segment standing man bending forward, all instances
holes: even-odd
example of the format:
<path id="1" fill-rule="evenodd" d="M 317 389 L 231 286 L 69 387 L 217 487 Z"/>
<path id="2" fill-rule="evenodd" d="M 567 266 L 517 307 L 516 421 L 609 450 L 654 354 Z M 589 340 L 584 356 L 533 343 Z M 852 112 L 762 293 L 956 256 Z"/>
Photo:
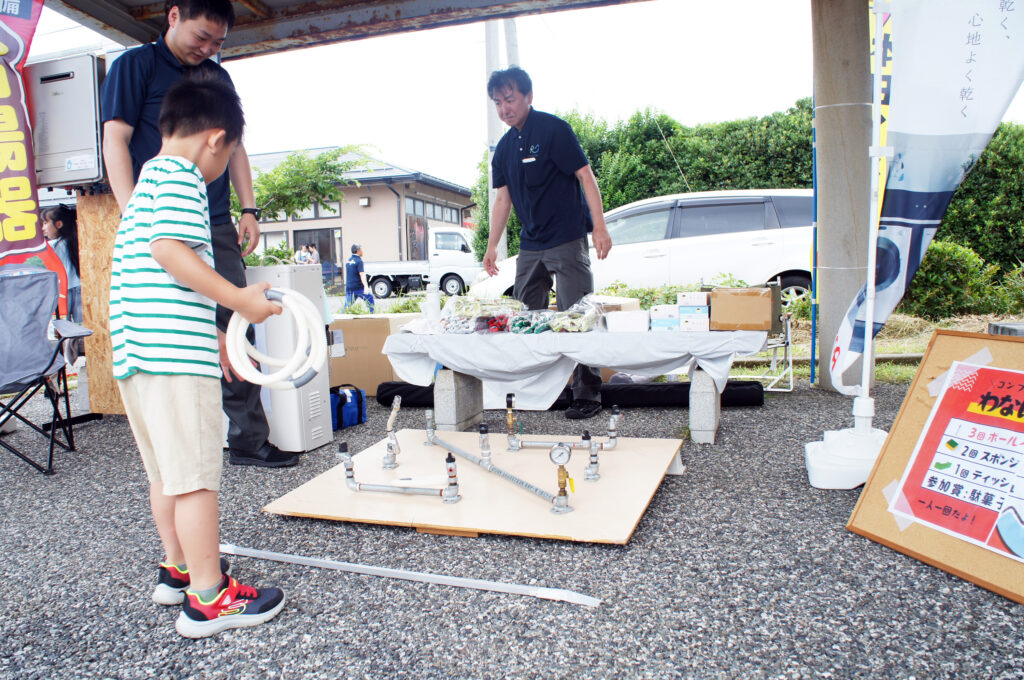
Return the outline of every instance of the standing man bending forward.
<path id="1" fill-rule="evenodd" d="M 546 309 L 554 276 L 558 310 L 565 310 L 594 289 L 587 239 L 588 232 L 592 232 L 593 245 L 599 260 L 606 257 L 612 245 L 604 220 L 602 199 L 593 171 L 571 127 L 564 120 L 532 108 L 532 83 L 527 73 L 517 66 L 492 73 L 488 82 L 488 94 L 494 102 L 499 116 L 510 128 L 498 143 L 492 161 L 493 186 L 497 191 L 491 218 L 489 241 L 483 262 L 485 270 L 492 276 L 497 273 L 496 248 L 513 207 L 522 224 L 514 290 L 514 296 L 530 309 Z M 596 368 L 577 365 L 571 382 L 572 402 L 565 415 L 570 419 L 591 418 L 601 410 L 600 392 L 601 376 Z"/>
<path id="2" fill-rule="evenodd" d="M 171 86 L 192 71 L 209 71 L 233 87 L 226 71 L 211 59 L 218 53 L 235 18 L 230 0 L 173 0 L 169 4 L 166 32 L 157 41 L 130 50 L 114 61 L 102 85 L 103 155 L 111 187 L 123 214 L 143 165 L 160 151 L 161 142 L 158 117 L 164 97 Z M 228 162 L 228 170 L 207 185 L 216 272 L 238 287 L 246 286 L 241 244 L 248 239 L 247 255 L 259 243 L 260 233 L 248 157 L 242 143 L 238 143 Z M 224 334 L 232 310 L 218 305 L 216 317 L 219 336 L 223 409 L 230 422 L 228 431 L 229 459 L 232 464 L 277 467 L 295 465 L 298 455 L 280 450 L 268 441 L 269 427 L 260 400 L 260 387 L 234 374 L 226 355 Z M 238 230 L 233 225 L 229 209 L 229 174 L 243 208 Z M 254 342 L 255 332 L 249 327 L 249 341 Z"/>

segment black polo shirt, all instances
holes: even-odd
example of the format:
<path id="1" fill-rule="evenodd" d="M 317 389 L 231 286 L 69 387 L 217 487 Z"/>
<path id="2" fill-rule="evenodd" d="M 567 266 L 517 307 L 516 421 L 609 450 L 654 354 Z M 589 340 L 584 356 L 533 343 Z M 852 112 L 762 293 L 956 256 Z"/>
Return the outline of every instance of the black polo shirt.
<path id="1" fill-rule="evenodd" d="M 493 187 L 497 189 L 507 185 L 515 211 L 523 225 L 520 237 L 520 249 L 543 250 L 581 238 L 592 230 L 592 223 L 581 187 L 574 173 L 589 163 L 571 127 L 557 116 L 531 109 L 522 129 L 510 128 L 497 145 L 492 161 Z"/>
<path id="2" fill-rule="evenodd" d="M 119 118 L 134 128 L 129 147 L 133 168 L 133 177 L 137 181 L 142 165 L 159 153 L 162 142 L 158 121 L 161 104 L 169 88 L 183 75 L 193 68 L 213 69 L 231 83 L 228 72 L 210 59 L 195 67 L 182 65 L 169 49 L 162 35 L 157 41 L 131 49 L 114 60 L 103 82 L 101 93 L 102 122 Z M 211 224 L 219 224 L 231 221 L 229 199 L 229 178 L 227 172 L 207 186 Z"/>

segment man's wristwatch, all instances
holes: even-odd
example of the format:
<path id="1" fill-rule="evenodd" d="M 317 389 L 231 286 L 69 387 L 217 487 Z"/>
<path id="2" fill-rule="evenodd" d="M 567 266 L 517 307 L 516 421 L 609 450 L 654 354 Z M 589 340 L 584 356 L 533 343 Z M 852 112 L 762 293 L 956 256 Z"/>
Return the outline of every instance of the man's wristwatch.
<path id="1" fill-rule="evenodd" d="M 256 220 L 259 221 L 261 216 L 262 211 L 258 208 L 241 208 L 241 215 L 249 214 L 253 215 Z"/>

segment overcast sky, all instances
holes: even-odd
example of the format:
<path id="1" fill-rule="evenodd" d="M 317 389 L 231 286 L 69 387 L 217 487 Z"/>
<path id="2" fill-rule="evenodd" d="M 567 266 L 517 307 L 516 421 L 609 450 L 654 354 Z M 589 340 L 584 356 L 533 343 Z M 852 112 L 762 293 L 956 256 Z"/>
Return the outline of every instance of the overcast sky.
<path id="1" fill-rule="evenodd" d="M 553 112 L 575 109 L 615 122 L 647 107 L 662 111 L 686 125 L 765 115 L 787 108 L 812 92 L 810 4 L 807 0 L 733 0 L 721 3 L 669 0 L 646 2 L 517 18 L 519 60 L 534 80 L 534 107 Z M 250 154 L 335 145 L 364 144 L 374 157 L 467 186 L 477 179 L 476 167 L 486 147 L 486 76 L 483 23 L 357 41 L 225 62 L 242 98 L 247 118 L 245 144 Z M 98 43 L 96 35 L 45 9 L 30 56 L 66 49 L 71 42 Z M 1024 94 L 1018 93 L 1004 119 L 1024 123 Z"/>

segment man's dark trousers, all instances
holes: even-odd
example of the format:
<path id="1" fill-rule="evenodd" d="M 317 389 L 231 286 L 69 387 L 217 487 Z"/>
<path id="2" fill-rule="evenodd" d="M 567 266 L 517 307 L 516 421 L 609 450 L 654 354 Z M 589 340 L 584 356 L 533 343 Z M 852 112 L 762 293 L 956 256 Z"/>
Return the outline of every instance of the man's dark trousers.
<path id="1" fill-rule="evenodd" d="M 514 297 L 524 303 L 528 310 L 546 310 L 554 277 L 558 311 L 564 311 L 594 290 L 593 277 L 590 267 L 588 243 L 586 238 L 582 238 L 540 251 L 520 250 L 517 259 L 517 268 L 514 289 Z M 573 399 L 600 402 L 602 378 L 599 369 L 579 364 L 574 370 L 570 387 Z"/>
<path id="2" fill-rule="evenodd" d="M 269 427 L 260 399 L 261 386 L 234 377 L 231 383 L 221 377 L 223 410 L 229 419 L 228 443 L 231 450 L 246 456 L 257 457 L 261 448 L 268 439 Z M 228 281 L 240 287 L 246 286 L 245 270 L 238 241 L 238 233 L 231 221 L 211 226 L 215 270 Z M 225 331 L 233 310 L 217 305 L 216 320 L 218 329 Z M 246 335 L 250 343 L 255 342 L 255 332 L 250 324 Z"/>

